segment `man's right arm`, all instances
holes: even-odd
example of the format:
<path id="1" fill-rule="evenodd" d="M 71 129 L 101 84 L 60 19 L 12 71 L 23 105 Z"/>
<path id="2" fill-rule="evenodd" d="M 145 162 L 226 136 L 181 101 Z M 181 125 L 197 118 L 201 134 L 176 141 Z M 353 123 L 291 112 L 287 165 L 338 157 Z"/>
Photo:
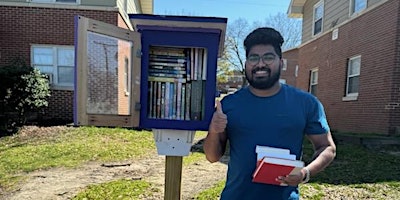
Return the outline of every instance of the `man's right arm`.
<path id="1" fill-rule="evenodd" d="M 219 160 L 223 155 L 225 151 L 227 140 L 227 136 L 225 130 L 227 122 L 227 116 L 223 113 L 221 104 L 218 100 L 216 103 L 216 111 L 214 112 L 212 120 L 210 124 L 208 134 L 204 142 L 203 148 L 206 155 L 207 160 L 213 163 L 219 161 Z"/>

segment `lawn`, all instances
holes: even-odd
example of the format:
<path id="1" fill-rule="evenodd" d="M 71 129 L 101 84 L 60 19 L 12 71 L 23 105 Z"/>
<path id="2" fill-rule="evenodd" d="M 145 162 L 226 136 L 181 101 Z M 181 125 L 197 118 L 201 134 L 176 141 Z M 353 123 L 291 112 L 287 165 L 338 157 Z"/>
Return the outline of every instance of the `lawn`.
<path id="1" fill-rule="evenodd" d="M 26 173 L 37 170 L 58 167 L 66 167 L 73 168 L 91 161 L 120 161 L 145 157 L 150 153 L 155 153 L 156 149 L 151 131 L 138 131 L 116 128 L 102 128 L 90 127 L 68 128 L 64 127 L 47 132 L 40 131 L 48 129 L 40 129 L 33 133 L 22 132 L 18 135 L 0 138 L 0 193 L 13 190 L 18 183 L 23 183 Z M 400 152 L 399 147 L 385 148 L 367 148 L 363 146 L 345 143 L 337 143 L 337 157 L 327 169 L 311 179 L 310 183 L 300 186 L 302 199 L 316 200 L 325 199 L 396 199 L 400 196 L 400 154 L 393 155 L 389 152 Z M 136 199 L 148 195 L 155 190 L 149 183 L 142 181 L 118 180 L 98 185 L 91 185 L 74 199 L 107 199 L 119 197 L 129 197 Z M 224 179 L 213 187 L 201 192 L 196 198 L 205 200 L 218 199 L 224 184 Z M 198 152 L 184 158 L 184 166 L 205 158 L 202 153 Z M 304 161 L 309 162 L 312 154 L 312 149 L 309 143 L 305 141 Z M 196 135 L 196 139 L 205 137 L 206 132 L 200 132 Z"/>
<path id="2" fill-rule="evenodd" d="M 313 200 L 338 199 L 352 200 L 369 199 L 386 200 L 399 199 L 400 193 L 400 154 L 391 155 L 391 152 L 395 152 L 400 153 L 400 148 L 391 146 L 386 148 L 378 147 L 373 147 L 367 148 L 360 145 L 344 143 L 337 143 L 337 155 L 333 163 L 327 168 L 316 176 L 312 178 L 310 182 L 306 184 L 300 185 L 301 199 Z M 197 199 L 202 200 L 207 200 L 218 199 L 219 195 L 223 188 L 225 182 L 221 181 L 212 188 L 204 191 L 197 195 Z M 311 144 L 305 141 L 304 148 L 304 160 L 309 163 L 312 153 L 312 149 Z"/>

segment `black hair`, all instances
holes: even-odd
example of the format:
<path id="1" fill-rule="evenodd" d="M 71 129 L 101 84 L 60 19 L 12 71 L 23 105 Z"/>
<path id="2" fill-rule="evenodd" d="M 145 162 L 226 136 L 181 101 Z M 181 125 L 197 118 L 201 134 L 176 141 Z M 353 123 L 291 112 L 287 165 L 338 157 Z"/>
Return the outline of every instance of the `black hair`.
<path id="1" fill-rule="evenodd" d="M 271 45 L 275 48 L 274 49 L 280 58 L 282 58 L 282 54 L 281 47 L 284 42 L 284 40 L 280 33 L 274 29 L 269 27 L 261 27 L 263 28 L 258 28 L 254 30 L 248 35 L 247 36 L 244 41 L 244 45 L 246 53 L 246 57 L 247 57 L 250 50 L 253 46 L 262 44 L 265 45 Z"/>

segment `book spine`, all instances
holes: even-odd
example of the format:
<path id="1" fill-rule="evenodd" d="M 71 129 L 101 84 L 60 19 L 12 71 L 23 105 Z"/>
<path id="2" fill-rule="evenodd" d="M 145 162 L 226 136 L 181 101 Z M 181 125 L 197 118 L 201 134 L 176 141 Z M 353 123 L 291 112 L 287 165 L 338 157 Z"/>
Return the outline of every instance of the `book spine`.
<path id="1" fill-rule="evenodd" d="M 191 82 L 192 86 L 191 91 L 191 95 L 190 118 L 193 120 L 201 120 L 202 103 L 203 95 L 203 85 L 201 80 L 196 80 Z"/>
<path id="2" fill-rule="evenodd" d="M 170 119 L 171 117 L 169 113 L 170 96 L 171 92 L 170 91 L 170 84 L 172 83 L 168 82 L 165 82 L 165 106 L 164 104 L 165 108 L 165 114 L 164 114 L 166 119 Z"/>
<path id="3" fill-rule="evenodd" d="M 181 106 L 181 112 L 180 117 L 181 115 L 181 120 L 185 120 L 185 109 L 186 105 L 185 107 L 186 101 L 186 84 L 184 83 L 182 84 L 182 88 L 181 103 L 182 101 Z"/>
<path id="4" fill-rule="evenodd" d="M 190 120 L 191 118 L 190 119 L 190 114 L 191 98 L 191 83 L 187 83 L 186 86 L 186 92 L 187 96 L 186 94 L 185 107 L 185 120 Z"/>
<path id="5" fill-rule="evenodd" d="M 181 94 L 182 90 L 182 83 L 177 83 L 177 99 L 176 112 L 177 118 L 175 119 L 181 120 L 181 98 L 182 92 Z"/>
<path id="6" fill-rule="evenodd" d="M 207 65 L 208 67 L 207 62 L 208 62 L 207 59 L 208 54 L 207 53 L 207 49 L 204 49 L 203 56 L 203 67 L 202 76 L 202 80 L 206 80 L 207 78 Z"/>
<path id="7" fill-rule="evenodd" d="M 152 118 L 153 118 L 153 83 L 155 82 L 151 81 L 149 83 L 148 81 L 149 87 L 149 100 L 147 106 L 147 117 Z"/>

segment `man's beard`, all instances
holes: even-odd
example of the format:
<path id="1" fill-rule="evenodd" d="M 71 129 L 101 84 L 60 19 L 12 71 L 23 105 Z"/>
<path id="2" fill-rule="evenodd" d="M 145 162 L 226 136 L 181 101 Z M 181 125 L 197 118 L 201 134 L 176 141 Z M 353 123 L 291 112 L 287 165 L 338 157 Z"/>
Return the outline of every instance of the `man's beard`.
<path id="1" fill-rule="evenodd" d="M 251 76 L 245 70 L 245 74 L 246 78 L 250 85 L 256 89 L 264 90 L 269 89 L 273 86 L 274 86 L 277 81 L 279 81 L 281 71 L 279 66 L 279 70 L 276 73 L 272 74 L 270 69 L 265 67 L 259 67 L 254 69 L 253 69 L 251 73 L 252 73 Z M 267 70 L 269 74 L 269 77 L 258 77 L 254 78 L 254 73 L 259 70 Z"/>

